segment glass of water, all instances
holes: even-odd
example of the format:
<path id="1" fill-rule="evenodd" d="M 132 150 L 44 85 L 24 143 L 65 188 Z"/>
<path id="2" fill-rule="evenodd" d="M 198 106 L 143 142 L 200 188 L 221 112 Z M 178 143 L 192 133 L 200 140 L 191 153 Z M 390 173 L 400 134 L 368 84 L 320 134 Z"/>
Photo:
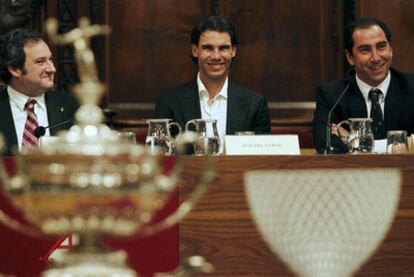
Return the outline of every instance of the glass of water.
<path id="1" fill-rule="evenodd" d="M 387 153 L 392 154 L 403 154 L 408 153 L 408 147 L 407 132 L 403 130 L 393 130 L 387 132 Z"/>
<path id="2" fill-rule="evenodd" d="M 124 142 L 136 144 L 136 133 L 133 131 L 122 131 L 118 132 L 119 137 L 122 142 Z"/>

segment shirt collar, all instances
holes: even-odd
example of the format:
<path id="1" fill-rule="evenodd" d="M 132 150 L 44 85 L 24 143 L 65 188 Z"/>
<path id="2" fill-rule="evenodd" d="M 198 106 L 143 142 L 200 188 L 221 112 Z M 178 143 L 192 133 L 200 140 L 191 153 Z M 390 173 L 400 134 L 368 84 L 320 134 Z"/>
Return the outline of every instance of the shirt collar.
<path id="1" fill-rule="evenodd" d="M 208 96 L 208 92 L 200 78 L 200 71 L 197 75 L 197 80 L 198 90 L 200 98 L 204 97 L 208 99 L 209 95 Z M 214 98 L 214 100 L 218 98 L 219 97 L 226 99 L 228 98 L 228 77 L 226 77 L 225 83 L 220 91 Z"/>
<path id="2" fill-rule="evenodd" d="M 28 99 L 35 99 L 39 105 L 37 106 L 45 112 L 46 112 L 45 95 L 43 94 L 39 96 L 35 97 L 28 97 L 28 96 L 21 93 L 14 89 L 9 85 L 7 87 L 7 91 L 9 96 L 10 102 L 14 105 L 22 112 L 24 111 L 24 107 Z"/>
<path id="3" fill-rule="evenodd" d="M 386 94 L 390 84 L 391 79 L 391 75 L 389 70 L 387 76 L 377 87 L 373 87 L 369 85 L 360 79 L 359 79 L 357 75 L 355 75 L 357 84 L 363 96 L 366 101 L 368 100 L 368 95 L 370 91 L 372 88 L 376 88 L 380 89 L 383 94 L 383 99 L 385 99 Z"/>

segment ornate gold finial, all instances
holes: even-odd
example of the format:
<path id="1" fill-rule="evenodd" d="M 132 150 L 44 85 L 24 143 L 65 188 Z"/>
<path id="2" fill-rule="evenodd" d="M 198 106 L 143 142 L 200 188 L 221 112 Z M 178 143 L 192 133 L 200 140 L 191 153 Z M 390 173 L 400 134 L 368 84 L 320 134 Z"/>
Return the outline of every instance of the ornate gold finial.
<path id="1" fill-rule="evenodd" d="M 74 49 L 74 56 L 76 61 L 80 83 L 73 86 L 73 90 L 80 102 L 81 106 L 75 116 L 77 123 L 82 126 L 89 125 L 99 125 L 103 120 L 103 114 L 101 110 L 98 106 L 100 98 L 105 91 L 105 85 L 99 81 L 93 52 L 90 46 L 90 41 L 91 37 L 102 34 L 107 34 L 111 32 L 109 26 L 101 25 L 90 25 L 90 19 L 83 17 L 78 20 L 79 27 L 61 35 L 57 35 L 58 27 L 58 22 L 55 18 L 51 18 L 46 21 L 46 30 L 52 42 L 62 45 L 67 44 L 73 45 Z"/>
<path id="2" fill-rule="evenodd" d="M 98 82 L 97 72 L 96 68 L 94 55 L 90 46 L 90 41 L 91 37 L 101 34 L 109 34 L 110 30 L 109 26 L 103 25 L 90 25 L 90 19 L 83 17 L 78 20 L 79 27 L 70 31 L 63 35 L 57 35 L 58 24 L 57 20 L 53 18 L 47 20 L 46 25 L 46 30 L 51 39 L 54 43 L 62 45 L 67 44 L 72 44 L 74 47 L 74 53 L 78 68 L 78 72 L 81 83 Z"/>

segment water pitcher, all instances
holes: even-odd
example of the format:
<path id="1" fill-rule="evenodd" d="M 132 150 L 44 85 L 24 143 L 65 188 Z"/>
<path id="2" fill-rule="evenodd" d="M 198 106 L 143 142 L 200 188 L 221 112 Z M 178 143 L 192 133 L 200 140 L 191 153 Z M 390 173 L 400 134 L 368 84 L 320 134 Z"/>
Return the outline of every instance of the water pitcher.
<path id="1" fill-rule="evenodd" d="M 350 118 L 347 120 L 343 121 L 338 124 L 338 133 L 342 140 L 348 147 L 350 153 L 367 153 L 372 152 L 374 145 L 374 137 L 371 126 L 372 122 L 372 118 Z M 349 129 L 346 129 L 341 126 L 349 126 Z"/>
<path id="2" fill-rule="evenodd" d="M 196 155 L 201 155 L 209 153 L 210 154 L 219 154 L 220 150 L 220 140 L 217 128 L 217 119 L 194 119 L 187 122 L 185 127 L 186 131 L 194 131 L 199 134 L 199 138 L 203 141 L 202 145 L 204 145 L 204 149 L 196 145 L 194 147 L 194 151 Z"/>
<path id="3" fill-rule="evenodd" d="M 146 144 L 152 152 L 159 150 L 167 155 L 170 155 L 174 153 L 174 139 L 172 138 L 170 130 L 172 126 L 176 126 L 180 134 L 182 130 L 181 127 L 177 122 L 171 122 L 170 123 L 171 119 L 147 119 L 148 127 L 148 131 L 146 140 Z"/>

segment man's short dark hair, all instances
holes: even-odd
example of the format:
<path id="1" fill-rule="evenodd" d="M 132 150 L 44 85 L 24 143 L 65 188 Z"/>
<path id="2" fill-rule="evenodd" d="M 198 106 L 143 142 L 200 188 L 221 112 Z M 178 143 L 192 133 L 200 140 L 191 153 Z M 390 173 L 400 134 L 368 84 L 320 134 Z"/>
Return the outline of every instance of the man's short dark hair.
<path id="1" fill-rule="evenodd" d="M 210 31 L 214 31 L 222 33 L 228 33 L 231 39 L 232 46 L 239 44 L 238 43 L 238 39 L 236 31 L 232 24 L 228 22 L 221 16 L 213 15 L 203 20 L 196 25 L 193 29 L 191 33 L 190 38 L 191 44 L 198 45 L 201 36 L 203 32 Z M 197 64 L 197 58 L 192 56 L 193 62 Z"/>
<path id="2" fill-rule="evenodd" d="M 351 22 L 346 28 L 344 33 L 345 47 L 345 48 L 351 55 L 354 44 L 353 34 L 356 29 L 365 29 L 375 25 L 378 25 L 384 32 L 387 40 L 389 44 L 391 43 L 392 39 L 392 34 L 390 29 L 386 23 L 380 20 L 373 17 L 364 17 Z"/>
<path id="3" fill-rule="evenodd" d="M 5 34 L 0 37 L 0 77 L 7 85 L 12 77 L 12 76 L 8 69 L 8 65 L 18 69 L 24 69 L 24 65 L 26 58 L 24 50 L 24 46 L 30 43 L 42 41 L 46 41 L 45 36 L 38 32 L 32 30 L 26 29 L 15 29 Z"/>

